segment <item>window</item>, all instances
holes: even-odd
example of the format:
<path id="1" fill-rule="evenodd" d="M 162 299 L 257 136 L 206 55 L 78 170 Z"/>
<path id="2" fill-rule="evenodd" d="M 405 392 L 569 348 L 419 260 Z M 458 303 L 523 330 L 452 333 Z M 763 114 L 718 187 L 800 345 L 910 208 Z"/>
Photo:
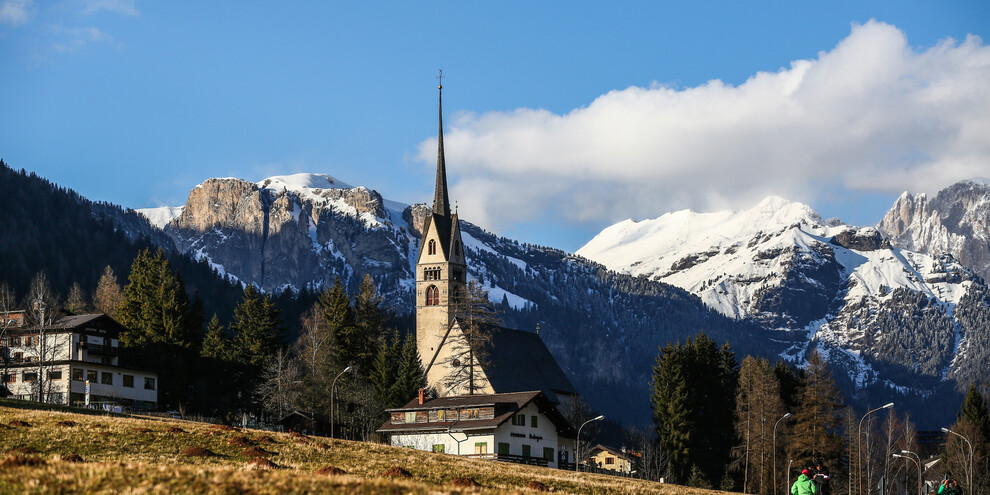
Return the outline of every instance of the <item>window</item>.
<path id="1" fill-rule="evenodd" d="M 148 390 L 155 390 L 155 378 L 149 378 L 147 376 L 144 380 L 144 388 Z"/>
<path id="2" fill-rule="evenodd" d="M 445 451 L 445 445 L 441 444 L 434 444 L 432 447 L 432 451 L 435 453 L 444 453 Z"/>
<path id="3" fill-rule="evenodd" d="M 607 465 L 611 465 L 615 464 L 615 458 L 613 457 L 606 457 L 605 460 L 605 464 Z"/>
<path id="4" fill-rule="evenodd" d="M 531 427 L 536 428 L 538 425 L 538 416 L 534 415 L 532 416 L 531 417 Z"/>
<path id="5" fill-rule="evenodd" d="M 464 274 L 462 270 L 455 270 L 457 269 L 453 270 L 453 278 L 455 281 L 464 282 Z"/>
<path id="6" fill-rule="evenodd" d="M 529 445 L 522 445 L 522 456 L 526 458 L 531 457 L 531 446 Z"/>
<path id="7" fill-rule="evenodd" d="M 441 268 L 425 268 L 424 271 L 424 279 L 429 281 L 430 280 L 440 280 L 442 272 Z"/>
<path id="8" fill-rule="evenodd" d="M 438 410 L 436 411 L 437 415 L 437 420 L 438 422 L 442 422 L 446 421 L 446 410 Z"/>
<path id="9" fill-rule="evenodd" d="M 427 288 L 426 295 L 426 306 L 434 306 L 439 305 L 439 289 L 435 286 L 432 285 Z"/>
<path id="10" fill-rule="evenodd" d="M 543 450 L 543 458 L 549 462 L 554 462 L 554 449 L 549 447 L 545 447 Z"/>
<path id="11" fill-rule="evenodd" d="M 512 417 L 512 425 L 517 426 L 525 426 L 526 424 L 526 416 L 523 414 L 517 414 Z"/>
<path id="12" fill-rule="evenodd" d="M 102 372 L 101 375 L 101 384 L 110 385 L 114 384 L 113 383 L 113 377 L 112 372 Z"/>
<path id="13" fill-rule="evenodd" d="M 92 383 L 96 383 L 98 379 L 98 372 L 94 370 L 87 370 L 87 381 L 88 381 Z"/>
<path id="14" fill-rule="evenodd" d="M 15 383 L 16 381 L 16 374 L 4 374 L 3 377 L 3 383 Z"/>
<path id="15" fill-rule="evenodd" d="M 462 255 L 461 251 L 461 247 L 460 242 L 455 240 L 454 245 L 454 254 L 458 256 Z"/>
<path id="16" fill-rule="evenodd" d="M 436 253 L 436 241 L 431 239 L 428 244 L 428 255 L 435 255 Z"/>
<path id="17" fill-rule="evenodd" d="M 468 409 L 462 409 L 460 413 L 460 420 L 471 419 L 478 419 L 480 416 L 480 410 L 477 408 L 472 408 Z"/>
<path id="18" fill-rule="evenodd" d="M 122 382 L 123 387 L 132 388 L 134 387 L 134 376 L 132 375 L 123 375 Z"/>
<path id="19" fill-rule="evenodd" d="M 476 443 L 475 444 L 475 454 L 486 454 L 488 453 L 487 446 L 487 442 L 478 442 Z"/>
<path id="20" fill-rule="evenodd" d="M 501 442 L 499 442 L 497 446 L 499 455 L 509 455 L 510 448 L 509 443 Z"/>
<path id="21" fill-rule="evenodd" d="M 77 381 L 83 381 L 84 370 L 82 369 L 72 369 L 72 380 Z"/>
<path id="22" fill-rule="evenodd" d="M 27 372 L 23 373 L 23 381 L 26 382 L 33 382 L 37 381 L 38 376 L 37 372 Z"/>
<path id="23" fill-rule="evenodd" d="M 60 370 L 54 370 L 52 371 L 48 371 L 48 380 L 61 380 L 62 378 L 62 371 Z"/>
<path id="24" fill-rule="evenodd" d="M 405 415 L 405 423 L 415 423 L 416 421 L 416 412 L 412 411 L 414 412 L 405 412 L 404 417 Z"/>

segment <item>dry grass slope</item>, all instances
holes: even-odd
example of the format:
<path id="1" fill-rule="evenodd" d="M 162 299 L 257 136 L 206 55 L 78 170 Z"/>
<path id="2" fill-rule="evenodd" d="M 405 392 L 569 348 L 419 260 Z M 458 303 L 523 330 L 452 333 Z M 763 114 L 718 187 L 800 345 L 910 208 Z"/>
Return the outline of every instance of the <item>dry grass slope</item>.
<path id="1" fill-rule="evenodd" d="M 116 492 L 260 494 L 309 492 L 338 493 L 536 493 L 543 490 L 560 493 L 638 493 L 708 495 L 716 492 L 599 475 L 580 474 L 545 468 L 472 460 L 369 443 L 298 437 L 283 434 L 248 430 L 220 429 L 192 422 L 150 420 L 32 409 L 24 403 L 0 402 L 0 428 L 0 493 L 83 493 Z M 264 446 L 276 462 L 244 452 L 244 440 Z M 381 476 L 396 466 L 411 473 L 409 478 Z M 180 454 L 192 450 L 205 450 L 215 454 L 205 457 Z"/>

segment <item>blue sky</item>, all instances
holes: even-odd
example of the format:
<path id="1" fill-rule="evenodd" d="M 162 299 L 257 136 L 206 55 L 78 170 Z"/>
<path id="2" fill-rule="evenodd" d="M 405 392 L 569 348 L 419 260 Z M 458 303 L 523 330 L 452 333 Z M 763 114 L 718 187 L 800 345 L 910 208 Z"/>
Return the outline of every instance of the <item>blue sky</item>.
<path id="1" fill-rule="evenodd" d="M 444 68 L 446 144 L 452 193 L 464 217 L 508 237 L 574 251 L 606 225 L 628 218 L 645 219 L 678 209 L 745 208 L 769 193 L 808 203 L 826 217 L 837 216 L 853 224 L 874 224 L 902 190 L 930 192 L 960 179 L 990 174 L 988 114 L 987 46 L 990 8 L 986 2 L 625 2 L 146 2 L 139 0 L 0 0 L 0 156 L 12 167 L 28 169 L 92 198 L 136 208 L 183 203 L 190 188 L 209 177 L 235 176 L 252 180 L 294 172 L 322 172 L 406 203 L 432 199 L 437 69 Z"/>

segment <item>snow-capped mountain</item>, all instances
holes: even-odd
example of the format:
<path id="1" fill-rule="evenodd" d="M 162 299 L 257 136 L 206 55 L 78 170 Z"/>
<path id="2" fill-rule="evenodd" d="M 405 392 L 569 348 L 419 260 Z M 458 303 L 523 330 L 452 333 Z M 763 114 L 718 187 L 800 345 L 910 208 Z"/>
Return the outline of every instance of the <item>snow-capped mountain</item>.
<path id="1" fill-rule="evenodd" d="M 899 197 L 880 223 L 877 228 L 889 236 L 893 245 L 916 252 L 938 254 L 947 253 L 952 255 L 985 279 L 990 279 L 990 179 L 978 178 L 957 183 L 937 193 L 935 199 L 923 194 L 913 195 L 906 192 Z"/>
<path id="2" fill-rule="evenodd" d="M 271 177 L 255 183 L 235 178 L 216 178 L 207 180 L 193 188 L 184 206 L 138 210 L 153 223 L 160 224 L 179 251 L 209 262 L 219 273 L 244 283 L 250 283 L 268 291 L 324 287 L 338 277 L 354 288 L 366 272 L 379 280 L 390 300 L 401 301 L 412 286 L 412 270 L 409 263 L 410 241 L 414 241 L 401 214 L 407 206 L 384 200 L 379 193 L 363 187 L 353 187 L 325 174 L 296 174 Z"/>
<path id="3" fill-rule="evenodd" d="M 826 222 L 808 206 L 772 196 L 749 210 L 700 213 L 685 210 L 638 222 L 629 220 L 610 226 L 576 252 L 614 270 L 675 285 L 698 295 L 707 305 L 732 318 L 749 319 L 791 335 L 807 334 L 781 355 L 801 361 L 810 345 L 819 347 L 859 391 L 872 387 L 931 394 L 944 378 L 951 378 L 973 363 L 956 353 L 983 337 L 958 331 L 964 324 L 956 309 L 961 304 L 972 305 L 986 293 L 986 285 L 950 253 L 927 254 L 894 247 L 878 229 L 852 227 L 835 220 Z M 914 314 L 915 318 L 900 318 L 905 313 Z"/>

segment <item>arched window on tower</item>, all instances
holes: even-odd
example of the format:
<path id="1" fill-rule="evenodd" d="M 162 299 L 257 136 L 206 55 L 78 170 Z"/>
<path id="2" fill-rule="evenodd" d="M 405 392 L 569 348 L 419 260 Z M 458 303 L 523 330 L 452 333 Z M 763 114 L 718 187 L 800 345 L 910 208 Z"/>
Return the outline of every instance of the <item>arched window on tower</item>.
<path id="1" fill-rule="evenodd" d="M 461 249 L 461 245 L 459 240 L 455 240 L 454 245 L 454 251 L 455 255 L 460 256 L 462 255 Z"/>
<path id="2" fill-rule="evenodd" d="M 428 244 L 428 255 L 435 255 L 436 253 L 436 241 L 431 239 Z"/>
<path id="3" fill-rule="evenodd" d="M 432 285 L 427 288 L 426 293 L 426 306 L 434 306 L 439 305 L 439 291 L 437 287 Z"/>

